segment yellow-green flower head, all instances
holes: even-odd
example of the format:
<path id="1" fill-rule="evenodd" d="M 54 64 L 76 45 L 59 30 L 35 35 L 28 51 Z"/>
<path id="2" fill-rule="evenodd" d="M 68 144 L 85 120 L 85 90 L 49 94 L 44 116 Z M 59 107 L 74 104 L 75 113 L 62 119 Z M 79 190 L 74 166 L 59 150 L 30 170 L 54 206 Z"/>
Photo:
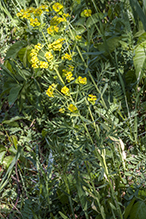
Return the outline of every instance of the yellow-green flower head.
<path id="1" fill-rule="evenodd" d="M 33 13 L 35 17 L 36 16 L 40 16 L 43 12 L 44 11 L 39 8 L 36 8 Z"/>
<path id="2" fill-rule="evenodd" d="M 53 44 L 48 45 L 48 49 L 53 49 L 55 51 L 61 51 L 62 45 L 64 40 L 65 39 L 61 38 L 57 40 L 52 43 Z"/>
<path id="3" fill-rule="evenodd" d="M 66 72 L 65 76 L 67 81 L 69 82 L 73 80 L 74 80 L 74 78 L 72 72 L 70 71 L 71 72 Z"/>
<path id="4" fill-rule="evenodd" d="M 93 105 L 94 105 L 97 99 L 97 97 L 95 95 L 91 94 L 89 94 L 88 97 L 88 101 Z"/>
<path id="5" fill-rule="evenodd" d="M 93 12 L 89 9 L 85 9 L 81 14 L 82 17 L 90 17 L 92 13 Z"/>
<path id="6" fill-rule="evenodd" d="M 69 68 L 72 72 L 74 70 L 74 66 L 70 65 L 68 65 Z"/>
<path id="7" fill-rule="evenodd" d="M 79 41 L 82 40 L 82 36 L 78 35 L 74 38 L 77 38 L 75 39 Z"/>
<path id="8" fill-rule="evenodd" d="M 42 61 L 40 61 L 40 68 L 48 68 L 48 62 Z"/>
<path id="9" fill-rule="evenodd" d="M 24 12 L 22 16 L 22 18 L 30 19 L 29 18 L 31 17 L 30 13 Z"/>
<path id="10" fill-rule="evenodd" d="M 30 25 L 34 27 L 37 26 L 39 26 L 41 24 L 36 17 L 35 19 L 31 18 L 30 18 Z"/>
<path id="11" fill-rule="evenodd" d="M 41 50 L 43 46 L 39 43 L 38 44 L 34 46 L 35 50 L 39 51 L 40 50 Z"/>
<path id="12" fill-rule="evenodd" d="M 63 5 L 59 3 L 55 3 L 52 7 L 55 12 L 59 12 L 62 8 L 63 10 Z"/>
<path id="13" fill-rule="evenodd" d="M 26 10 L 30 13 L 33 13 L 35 10 L 35 8 L 33 7 L 31 7 Z"/>
<path id="14" fill-rule="evenodd" d="M 65 85 L 61 90 L 62 93 L 68 96 L 70 95 L 69 87 L 68 89 Z"/>
<path id="15" fill-rule="evenodd" d="M 48 91 L 47 89 L 46 94 L 50 97 L 54 97 L 54 94 L 53 93 L 57 85 L 56 86 L 53 82 L 53 84 L 49 86 Z"/>
<path id="16" fill-rule="evenodd" d="M 87 84 L 87 78 L 86 77 L 82 78 L 80 75 L 77 79 L 76 83 L 82 84 L 85 85 Z"/>
<path id="17" fill-rule="evenodd" d="M 23 16 L 22 15 L 19 11 L 16 15 L 19 17 Z"/>
<path id="18" fill-rule="evenodd" d="M 37 51 L 34 49 L 32 49 L 30 55 L 31 56 L 37 56 Z"/>
<path id="19" fill-rule="evenodd" d="M 75 105 L 71 104 L 70 104 L 68 108 L 69 111 L 73 112 L 77 111 L 77 107 Z"/>
<path id="20" fill-rule="evenodd" d="M 66 54 L 63 56 L 62 55 L 62 60 L 68 59 L 66 60 L 72 60 L 71 54 L 70 56 L 68 53 L 64 53 Z"/>
<path id="21" fill-rule="evenodd" d="M 46 11 L 48 7 L 47 5 L 40 5 L 39 8 Z"/>
<path id="22" fill-rule="evenodd" d="M 48 62 L 52 61 L 53 60 L 53 56 L 51 52 L 47 52 L 46 51 L 45 56 Z"/>
<path id="23" fill-rule="evenodd" d="M 69 13 L 64 13 L 63 15 L 65 18 L 70 17 Z"/>
<path id="24" fill-rule="evenodd" d="M 59 31 L 59 27 L 55 26 L 50 26 L 47 30 L 48 34 L 53 35 L 51 34 L 55 34 L 54 33 Z"/>
<path id="25" fill-rule="evenodd" d="M 60 113 L 64 113 L 65 112 L 65 108 L 60 108 L 59 111 Z"/>
<path id="26" fill-rule="evenodd" d="M 32 68 L 39 68 L 39 64 L 38 66 L 39 63 L 33 63 L 32 66 Z"/>
<path id="27" fill-rule="evenodd" d="M 39 63 L 39 60 L 37 56 L 34 56 L 31 58 L 31 62 L 34 64 L 35 63 Z"/>

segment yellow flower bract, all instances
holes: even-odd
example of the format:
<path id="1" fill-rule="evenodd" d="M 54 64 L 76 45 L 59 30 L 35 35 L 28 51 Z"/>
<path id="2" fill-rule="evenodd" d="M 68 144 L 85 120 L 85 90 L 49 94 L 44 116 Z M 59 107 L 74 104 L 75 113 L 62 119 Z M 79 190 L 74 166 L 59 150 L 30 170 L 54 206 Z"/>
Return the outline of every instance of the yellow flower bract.
<path id="1" fill-rule="evenodd" d="M 51 52 L 47 52 L 46 51 L 45 56 L 48 62 L 51 62 L 53 60 L 53 56 Z"/>
<path id="2" fill-rule="evenodd" d="M 68 53 L 64 53 L 66 54 L 63 56 L 62 55 L 62 60 L 68 59 L 66 60 L 72 60 L 71 54 L 70 56 Z"/>
<path id="3" fill-rule="evenodd" d="M 86 85 L 87 83 L 87 78 L 86 77 L 82 78 L 80 75 L 77 79 L 77 82 L 80 84 Z"/>
<path id="4" fill-rule="evenodd" d="M 48 34 L 53 35 L 54 33 L 59 31 L 59 27 L 55 26 L 50 26 L 47 30 Z"/>
<path id="5" fill-rule="evenodd" d="M 65 112 L 65 108 L 60 108 L 59 111 L 60 113 L 64 113 Z"/>
<path id="6" fill-rule="evenodd" d="M 93 12 L 89 9 L 85 9 L 81 14 L 81 16 L 88 17 L 90 17 L 92 13 Z"/>
<path id="7" fill-rule="evenodd" d="M 97 97 L 95 95 L 91 94 L 89 94 L 88 97 L 88 101 L 93 105 L 94 105 L 97 99 Z"/>
<path id="8" fill-rule="evenodd" d="M 75 105 L 71 104 L 70 104 L 68 108 L 69 111 L 73 112 L 77 111 L 77 107 Z"/>
<path id="9" fill-rule="evenodd" d="M 62 93 L 68 96 L 70 95 L 69 87 L 68 89 L 65 85 L 61 90 Z"/>
<path id="10" fill-rule="evenodd" d="M 48 91 L 47 89 L 46 94 L 50 97 L 54 97 L 54 93 L 53 93 L 57 85 L 56 86 L 53 82 L 53 84 L 49 86 Z"/>
<path id="11" fill-rule="evenodd" d="M 55 3 L 52 7 L 55 12 L 59 12 L 62 8 L 63 10 L 63 5 L 59 3 Z"/>
<path id="12" fill-rule="evenodd" d="M 48 68 L 48 62 L 42 61 L 40 61 L 40 68 Z"/>

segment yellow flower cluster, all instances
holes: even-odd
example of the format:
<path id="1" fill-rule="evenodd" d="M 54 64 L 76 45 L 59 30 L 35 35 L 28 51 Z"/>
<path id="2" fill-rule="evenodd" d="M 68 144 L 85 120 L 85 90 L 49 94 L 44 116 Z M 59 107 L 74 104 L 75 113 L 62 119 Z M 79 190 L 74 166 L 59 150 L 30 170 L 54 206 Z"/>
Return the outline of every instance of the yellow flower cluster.
<path id="1" fill-rule="evenodd" d="M 55 3 L 52 7 L 54 11 L 58 13 L 59 11 L 63 9 L 63 5 L 59 3 Z"/>
<path id="2" fill-rule="evenodd" d="M 51 52 L 47 52 L 46 51 L 45 56 L 48 62 L 51 62 L 53 60 L 53 56 Z"/>
<path id="3" fill-rule="evenodd" d="M 17 16 L 21 18 L 22 19 L 26 18 L 27 19 L 30 21 L 30 25 L 34 27 L 39 26 L 41 23 L 37 20 L 39 19 L 34 17 L 36 16 L 40 16 L 45 10 L 45 12 L 49 12 L 48 7 L 47 5 L 41 5 L 37 8 L 35 8 L 31 7 L 25 10 L 23 8 L 18 14 L 17 12 Z"/>
<path id="4" fill-rule="evenodd" d="M 71 71 L 67 72 L 66 71 L 65 76 L 67 81 L 69 82 L 73 80 L 74 80 L 74 79 L 73 75 Z"/>
<path id="5" fill-rule="evenodd" d="M 87 78 L 86 77 L 82 78 L 83 77 L 79 76 L 76 81 L 76 83 L 86 85 L 87 83 Z"/>
<path id="6" fill-rule="evenodd" d="M 62 55 L 62 60 L 72 60 L 71 54 L 70 56 L 68 53 L 64 53 L 66 54 L 63 56 Z"/>
<path id="7" fill-rule="evenodd" d="M 77 107 L 75 105 L 71 104 L 70 104 L 68 108 L 69 111 L 73 112 L 77 111 Z"/>
<path id="8" fill-rule="evenodd" d="M 35 68 L 39 68 L 39 60 L 37 56 L 33 56 L 31 59 L 32 67 Z"/>
<path id="9" fill-rule="evenodd" d="M 32 67 L 35 68 L 39 68 L 39 60 L 37 56 L 39 51 L 42 47 L 43 46 L 39 43 L 33 47 L 35 48 L 33 50 L 32 48 L 30 55 L 32 58 L 31 59 Z"/>
<path id="10" fill-rule="evenodd" d="M 64 113 L 65 112 L 65 108 L 60 108 L 59 111 L 60 113 Z"/>
<path id="11" fill-rule="evenodd" d="M 76 36 L 75 37 L 77 41 L 78 41 L 82 40 L 82 36 L 78 35 Z"/>
<path id="12" fill-rule="evenodd" d="M 88 97 L 88 101 L 93 105 L 94 105 L 97 99 L 97 97 L 95 95 L 91 94 L 89 94 Z"/>
<path id="13" fill-rule="evenodd" d="M 48 49 L 50 50 L 51 49 L 54 51 L 61 51 L 61 50 L 63 43 L 64 39 L 62 38 L 61 38 L 57 40 L 52 43 L 53 44 L 48 45 Z"/>
<path id="14" fill-rule="evenodd" d="M 62 72 L 63 72 L 63 76 L 65 76 L 67 81 L 69 82 L 73 80 L 74 80 L 73 73 L 72 72 L 74 68 L 74 66 L 70 65 L 69 65 L 67 69 L 63 69 Z"/>
<path id="15" fill-rule="evenodd" d="M 55 26 L 61 23 L 62 22 L 66 22 L 66 18 L 64 17 L 60 17 L 55 15 L 51 20 L 50 23 L 51 26 Z"/>
<path id="16" fill-rule="evenodd" d="M 59 27 L 55 26 L 50 26 L 47 30 L 48 34 L 53 35 L 56 31 L 56 34 L 59 30 Z"/>
<path id="17" fill-rule="evenodd" d="M 31 50 L 30 56 L 32 57 L 31 59 L 32 67 L 35 68 L 41 68 L 45 69 L 43 68 L 48 68 L 49 65 L 48 64 L 53 58 L 53 56 L 51 52 L 47 52 L 46 51 L 45 56 L 47 60 L 49 62 L 44 61 L 39 61 L 38 56 L 37 58 L 38 52 L 44 47 L 39 43 L 33 47 L 35 48 Z"/>
<path id="18" fill-rule="evenodd" d="M 36 17 L 35 19 L 31 18 L 30 18 L 29 21 L 30 21 L 30 25 L 34 27 L 37 26 L 39 26 L 41 24 Z"/>
<path id="19" fill-rule="evenodd" d="M 53 82 L 53 84 L 49 86 L 48 91 L 47 89 L 46 94 L 50 97 L 54 97 L 54 91 L 57 85 L 56 86 Z"/>
<path id="20" fill-rule="evenodd" d="M 90 17 L 92 13 L 93 12 L 89 9 L 85 9 L 81 14 L 81 16 L 86 17 Z"/>
<path id="21" fill-rule="evenodd" d="M 48 68 L 49 64 L 48 66 L 48 62 L 42 61 L 41 60 L 39 64 L 41 65 L 38 67 L 45 69 L 43 68 Z"/>
<path id="22" fill-rule="evenodd" d="M 61 90 L 61 92 L 67 96 L 71 95 L 70 94 L 69 87 L 68 89 L 65 85 Z"/>

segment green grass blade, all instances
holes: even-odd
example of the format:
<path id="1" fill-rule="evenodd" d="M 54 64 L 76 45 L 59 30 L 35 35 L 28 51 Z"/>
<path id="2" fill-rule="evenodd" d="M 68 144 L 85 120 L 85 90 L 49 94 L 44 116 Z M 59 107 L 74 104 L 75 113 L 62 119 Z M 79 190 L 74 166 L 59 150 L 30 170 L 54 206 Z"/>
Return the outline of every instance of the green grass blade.
<path id="1" fill-rule="evenodd" d="M 140 6 L 138 1 L 136 0 L 130 0 L 130 4 L 132 8 L 133 12 L 133 15 L 136 11 L 136 13 L 139 17 L 143 25 L 145 32 L 146 30 L 146 17 L 141 7 Z"/>

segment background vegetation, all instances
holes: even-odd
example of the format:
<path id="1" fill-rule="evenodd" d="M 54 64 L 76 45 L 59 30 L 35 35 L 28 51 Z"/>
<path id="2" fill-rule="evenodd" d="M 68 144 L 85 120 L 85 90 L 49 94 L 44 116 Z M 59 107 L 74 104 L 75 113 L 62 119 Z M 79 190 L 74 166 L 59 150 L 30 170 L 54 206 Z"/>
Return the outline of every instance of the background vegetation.
<path id="1" fill-rule="evenodd" d="M 145 62 L 146 58 L 146 1 L 130 0 L 117 0 L 113 1 L 101 0 L 81 0 L 65 1 L 29 0 L 25 1 L 13 0 L 0 0 L 0 18 L 2 22 L 0 29 L 0 154 L 0 218 L 22 218 L 29 219 L 66 218 L 125 219 L 145 219 L 146 211 L 146 175 L 145 171 L 146 161 L 146 68 Z"/>

